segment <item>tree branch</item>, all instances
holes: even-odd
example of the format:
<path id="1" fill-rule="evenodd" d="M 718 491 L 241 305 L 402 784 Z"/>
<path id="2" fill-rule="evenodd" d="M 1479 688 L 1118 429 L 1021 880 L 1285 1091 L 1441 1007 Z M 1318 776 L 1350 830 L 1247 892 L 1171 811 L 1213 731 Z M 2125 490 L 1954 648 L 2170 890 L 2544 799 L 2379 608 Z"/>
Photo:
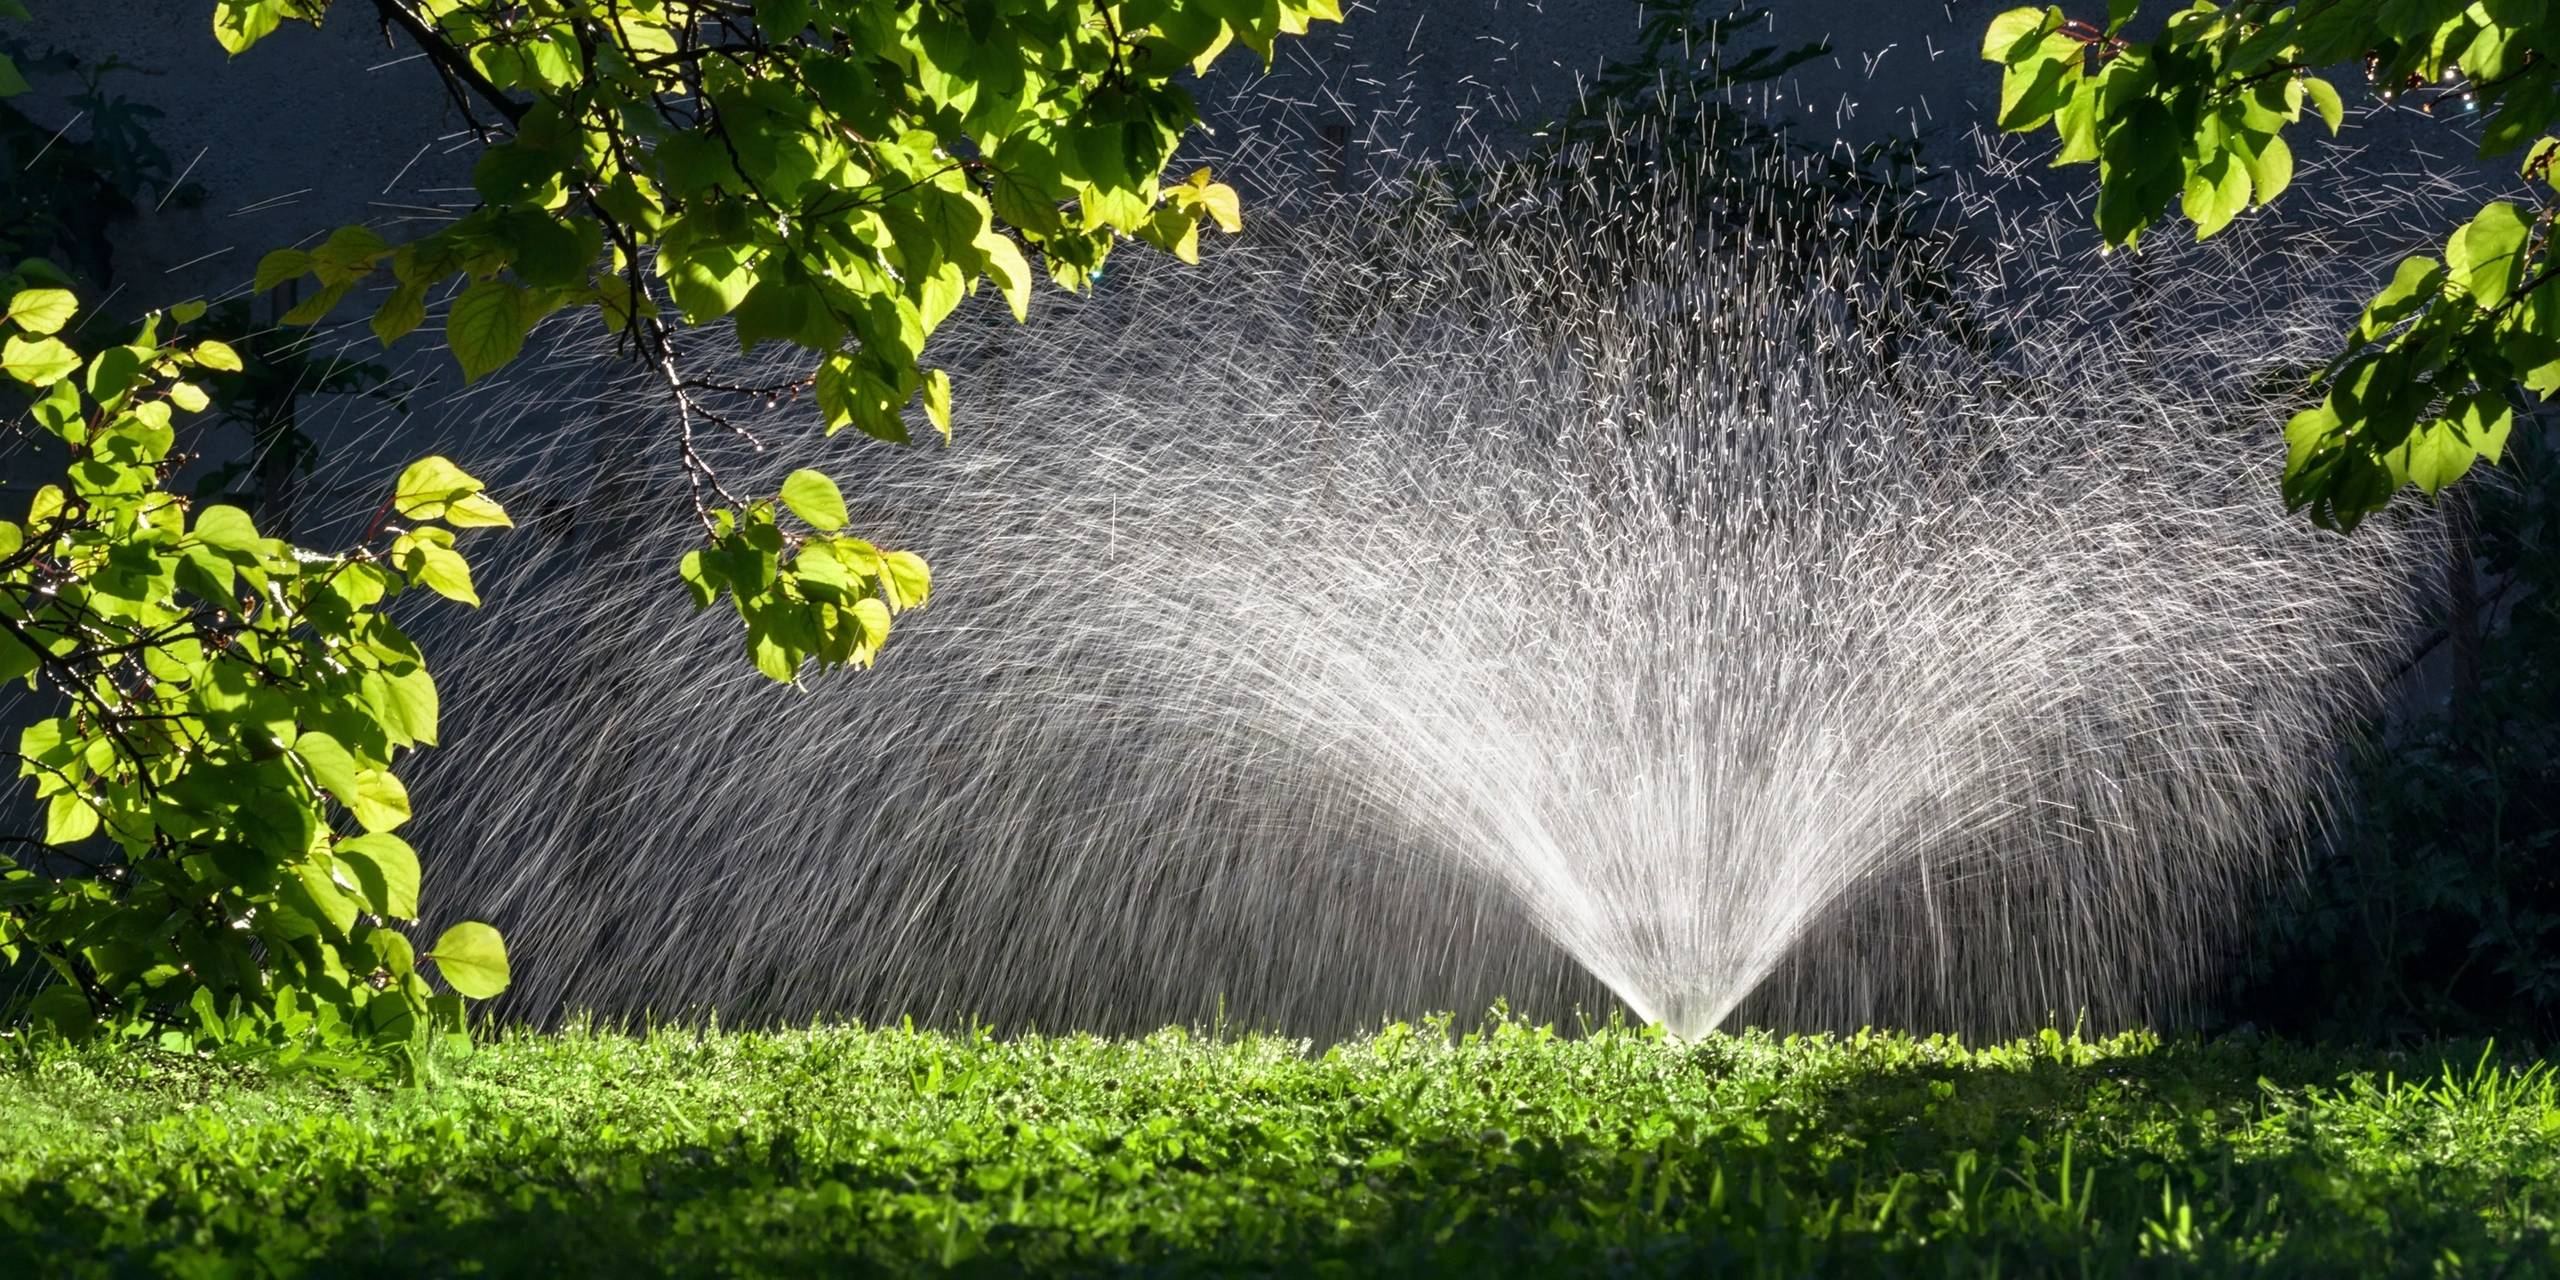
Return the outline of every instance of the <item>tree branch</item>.
<path id="1" fill-rule="evenodd" d="M 529 109 L 528 105 L 514 101 L 470 64 L 468 57 L 409 9 L 401 0 L 373 0 L 374 6 L 384 22 L 398 27 L 413 40 L 444 75 L 462 84 L 500 113 L 511 124 L 519 124 Z"/>

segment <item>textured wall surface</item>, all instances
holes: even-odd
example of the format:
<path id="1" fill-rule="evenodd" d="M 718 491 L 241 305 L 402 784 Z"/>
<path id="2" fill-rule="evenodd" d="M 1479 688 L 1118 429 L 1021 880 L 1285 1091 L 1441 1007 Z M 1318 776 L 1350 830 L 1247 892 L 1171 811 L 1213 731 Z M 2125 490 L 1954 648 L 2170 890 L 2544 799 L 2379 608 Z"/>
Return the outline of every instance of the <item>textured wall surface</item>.
<path id="1" fill-rule="evenodd" d="M 109 77 L 109 90 L 165 111 L 153 130 L 158 142 L 207 194 L 198 209 L 160 209 L 117 233 L 118 274 L 145 304 L 197 294 L 216 296 L 246 284 L 261 253 L 350 222 L 415 216 L 419 206 L 470 200 L 468 139 L 431 71 L 410 49 L 387 46 L 378 27 L 353 20 L 362 6 L 350 4 L 325 31 L 289 27 L 241 58 L 229 58 L 210 36 L 210 4 L 193 0 L 39 0 L 24 45 L 60 49 L 90 61 L 115 56 L 138 70 Z M 69 122 L 74 110 L 41 101 L 30 114 Z M 39 77 L 39 89 L 60 92 L 72 87 L 68 77 Z"/>

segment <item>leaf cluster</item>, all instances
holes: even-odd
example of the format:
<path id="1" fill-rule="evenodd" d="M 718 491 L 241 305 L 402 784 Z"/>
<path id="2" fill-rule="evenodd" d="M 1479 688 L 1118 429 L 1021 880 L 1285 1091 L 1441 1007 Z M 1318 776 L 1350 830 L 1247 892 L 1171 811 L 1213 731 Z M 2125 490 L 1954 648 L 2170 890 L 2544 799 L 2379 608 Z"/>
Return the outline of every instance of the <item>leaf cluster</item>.
<path id="1" fill-rule="evenodd" d="M 343 228 L 318 247 L 271 252 L 257 272 L 260 287 L 308 277 L 317 288 L 287 319 L 312 323 L 388 275 L 371 326 L 386 344 L 425 324 L 430 303 L 450 294 L 444 333 L 467 381 L 483 377 L 518 357 L 534 324 L 565 309 L 588 309 L 667 385 L 682 418 L 680 451 L 713 555 L 765 519 L 723 484 L 695 433 L 725 431 L 753 440 L 723 406 L 812 393 L 823 426 L 905 443 L 912 406 L 946 439 L 953 425 L 950 378 L 924 366 L 926 340 L 963 301 L 990 283 L 1019 320 L 1027 316 L 1038 256 L 1049 278 L 1070 291 L 1090 286 L 1117 241 L 1135 237 L 1190 261 L 1204 223 L 1240 230 L 1237 193 L 1202 170 L 1177 183 L 1161 176 L 1198 109 L 1176 78 L 1240 44 L 1268 58 L 1277 38 L 1341 16 L 1335 0 L 976 0 L 896 5 L 870 0 L 374 0 L 374 13 L 423 47 L 489 143 L 474 171 L 481 206 L 442 229 L 398 245 L 363 227 Z M 753 387 L 688 377 L 678 328 L 727 321 L 742 353 L 773 343 L 805 352 L 815 368 Z M 333 12 L 328 0 L 218 0 L 213 33 L 238 54 L 290 21 L 318 23 Z M 749 611 L 749 646 L 769 675 L 773 653 L 870 654 L 878 646 L 756 630 L 795 613 Z"/>
<path id="2" fill-rule="evenodd" d="M 2060 7 L 2010 9 L 1988 25 L 1982 56 L 2004 66 L 1998 125 L 2019 133 L 2051 127 L 2061 143 L 2054 164 L 2096 163 L 2101 177 L 2095 222 L 2109 244 L 2130 246 L 2175 202 L 2204 239 L 2286 190 L 2295 170 L 2285 130 L 2314 114 L 2335 134 L 2345 123 L 2344 99 L 2316 70 L 2359 59 L 2387 98 L 2412 85 L 2485 113 L 2480 155 L 2522 153 L 2536 208 L 2494 201 L 2449 238 L 2443 257 L 2405 260 L 2314 383 L 2323 400 L 2287 423 L 2286 502 L 2325 526 L 2348 530 L 2412 485 L 2432 497 L 2480 462 L 2501 459 L 2521 392 L 2547 398 L 2560 389 L 2560 301 L 2554 298 L 2552 159 L 2560 141 L 2546 132 L 2560 113 L 2560 16 L 2538 0 L 2467 4 L 2441 0 L 2329 0 L 2301 5 L 2254 0 L 2224 8 L 2203 1 L 2172 15 L 2155 41 L 2125 37 L 2139 0 L 2110 0 L 2105 27 L 2067 17 Z"/>
<path id="3" fill-rule="evenodd" d="M 717 511 L 710 546 L 684 555 L 678 569 L 700 609 L 728 595 L 746 627 L 750 658 L 760 672 L 785 683 L 812 658 L 824 666 L 870 666 L 887 638 L 893 617 L 928 601 L 931 577 L 923 559 L 907 551 L 882 551 L 860 538 L 840 535 L 851 519 L 839 486 L 825 474 L 804 468 L 791 474 L 782 485 L 780 504 L 811 532 L 786 531 L 773 502 L 756 502 L 740 512 Z"/>
<path id="4" fill-rule="evenodd" d="M 412 587 L 476 604 L 456 531 L 509 523 L 479 482 L 439 457 L 406 469 L 363 547 L 323 554 L 263 535 L 239 507 L 195 504 L 171 492 L 179 422 L 211 405 L 202 380 L 243 367 L 229 344 L 187 332 L 205 314 L 201 303 L 148 314 L 125 342 L 83 353 L 63 338 L 82 308 L 51 268 L 30 261 L 1 282 L 0 368 L 25 404 L 17 425 L 51 441 L 64 460 L 62 481 L 38 488 L 21 519 L 0 521 L 0 680 L 22 681 L 53 709 L 22 731 L 11 753 L 41 808 L 42 832 L 10 838 L 23 852 L 0 858 L 0 964 L 40 966 L 44 979 L 15 1013 L 28 1024 L 73 1039 L 111 1033 L 189 1050 L 219 1047 L 406 1065 L 432 1032 L 463 1029 L 463 997 L 492 997 L 508 983 L 504 944 L 486 924 L 456 924 L 420 953 L 403 925 L 420 917 L 420 859 L 397 832 L 412 815 L 397 760 L 437 738 L 437 691 L 422 654 L 393 618 L 393 602 Z M 426 981 L 430 963 L 452 991 L 440 994 Z"/>

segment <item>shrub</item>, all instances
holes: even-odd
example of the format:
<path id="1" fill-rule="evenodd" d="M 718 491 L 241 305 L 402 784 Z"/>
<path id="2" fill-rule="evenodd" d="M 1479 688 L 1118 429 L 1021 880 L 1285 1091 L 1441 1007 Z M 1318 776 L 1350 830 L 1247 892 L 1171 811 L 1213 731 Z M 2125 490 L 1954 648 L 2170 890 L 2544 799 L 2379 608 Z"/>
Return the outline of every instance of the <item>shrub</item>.
<path id="1" fill-rule="evenodd" d="M 51 702 L 19 738 L 15 754 L 41 805 L 41 833 L 7 837 L 25 853 L 0 859 L 0 963 L 39 965 L 45 979 L 16 1012 L 30 1025 L 77 1040 L 106 1030 L 175 1048 L 262 1047 L 289 1059 L 317 1053 L 405 1068 L 431 1031 L 463 1028 L 462 997 L 491 997 L 508 982 L 504 943 L 486 924 L 456 924 L 420 954 L 400 923 L 419 917 L 420 862 L 396 831 L 410 816 L 410 798 L 393 768 L 400 753 L 436 741 L 437 691 L 420 652 L 392 619 L 392 606 L 410 587 L 477 604 L 455 531 L 509 523 L 478 482 L 441 457 L 410 465 L 357 548 L 326 554 L 261 535 L 249 514 L 227 504 L 196 505 L 172 492 L 177 421 L 210 405 L 200 377 L 241 368 L 227 343 L 185 336 L 205 310 L 195 303 L 145 317 L 128 341 L 84 355 L 63 339 L 80 306 L 50 267 L 31 261 L 6 278 L 0 369 L 26 404 L 18 420 L 61 446 L 63 481 L 38 489 L 21 522 L 0 521 L 0 678 L 23 681 Z M 452 991 L 436 993 L 420 963 L 431 961 Z"/>

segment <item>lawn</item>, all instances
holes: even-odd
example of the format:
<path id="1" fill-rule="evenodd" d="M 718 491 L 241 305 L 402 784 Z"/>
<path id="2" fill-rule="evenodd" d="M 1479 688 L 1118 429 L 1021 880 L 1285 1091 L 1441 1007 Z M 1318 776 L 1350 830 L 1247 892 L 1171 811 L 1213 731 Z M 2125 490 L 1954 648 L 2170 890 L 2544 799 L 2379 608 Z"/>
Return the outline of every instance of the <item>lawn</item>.
<path id="1" fill-rule="evenodd" d="M 424 1087 L 381 1091 L 185 1058 L 25 1048 L 0 1069 L 0 1275 L 100 1275 L 804 1274 L 1507 1275 L 2560 1274 L 2560 1097 L 2545 1066 L 2481 1051 L 2341 1055 L 2261 1039 L 2043 1038 L 1970 1049 L 1945 1039 L 1720 1037 L 1684 1046 L 1628 1029 L 1569 1036 L 1511 1022 L 1472 1036 L 1400 1026 L 1330 1049 L 1269 1037 L 999 1038 L 831 1027 L 775 1033 L 523 1034 L 439 1059 Z"/>

